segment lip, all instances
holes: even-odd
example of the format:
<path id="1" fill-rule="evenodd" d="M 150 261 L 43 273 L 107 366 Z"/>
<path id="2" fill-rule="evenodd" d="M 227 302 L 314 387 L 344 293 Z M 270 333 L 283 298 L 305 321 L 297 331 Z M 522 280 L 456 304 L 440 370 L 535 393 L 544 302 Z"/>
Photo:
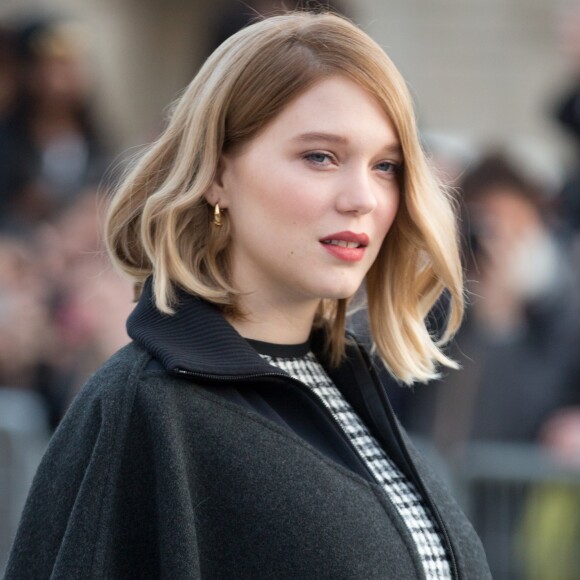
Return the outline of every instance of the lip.
<path id="1" fill-rule="evenodd" d="M 333 240 L 358 243 L 361 246 L 365 247 L 369 245 L 369 238 L 367 234 L 363 233 L 356 233 L 349 231 L 344 231 L 342 232 L 337 232 L 320 239 L 319 242 L 325 242 Z"/>
<path id="2" fill-rule="evenodd" d="M 361 260 L 364 256 L 366 248 L 369 244 L 369 236 L 363 233 L 356 233 L 349 231 L 344 231 L 331 234 L 320 239 L 319 241 L 326 251 L 335 257 L 346 262 L 356 262 Z M 350 248 L 327 243 L 334 240 L 359 244 L 358 247 Z"/>

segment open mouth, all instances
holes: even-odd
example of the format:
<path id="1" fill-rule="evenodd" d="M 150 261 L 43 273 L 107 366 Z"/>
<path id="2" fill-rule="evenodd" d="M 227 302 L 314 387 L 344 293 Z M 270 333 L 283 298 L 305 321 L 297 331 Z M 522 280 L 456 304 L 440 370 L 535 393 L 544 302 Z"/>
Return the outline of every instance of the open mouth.
<path id="1" fill-rule="evenodd" d="M 365 247 L 363 244 L 356 242 L 347 241 L 341 240 L 323 240 L 322 243 L 324 244 L 337 246 L 347 248 L 354 248 Z"/>
<path id="2" fill-rule="evenodd" d="M 337 232 L 319 240 L 324 247 L 325 245 L 325 250 L 338 259 L 345 262 L 356 262 L 362 260 L 370 241 L 368 235 L 364 233 L 357 233 L 348 231 Z"/>

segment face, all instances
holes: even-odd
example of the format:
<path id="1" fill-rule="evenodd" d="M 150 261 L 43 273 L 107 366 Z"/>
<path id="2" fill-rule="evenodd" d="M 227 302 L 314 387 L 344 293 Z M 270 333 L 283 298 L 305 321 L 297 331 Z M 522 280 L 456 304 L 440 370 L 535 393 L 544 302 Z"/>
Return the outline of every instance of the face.
<path id="1" fill-rule="evenodd" d="M 231 224 L 232 237 L 231 254 L 233 286 L 257 299 L 272 305 L 311 304 L 314 308 L 322 298 L 347 298 L 355 293 L 375 259 L 397 212 L 399 200 L 398 174 L 402 160 L 398 138 L 391 122 L 374 97 L 364 89 L 345 77 L 337 76 L 320 81 L 293 101 L 252 140 L 235 153 L 224 155 L 219 175 L 208 195 L 209 203 L 219 202 Z"/>

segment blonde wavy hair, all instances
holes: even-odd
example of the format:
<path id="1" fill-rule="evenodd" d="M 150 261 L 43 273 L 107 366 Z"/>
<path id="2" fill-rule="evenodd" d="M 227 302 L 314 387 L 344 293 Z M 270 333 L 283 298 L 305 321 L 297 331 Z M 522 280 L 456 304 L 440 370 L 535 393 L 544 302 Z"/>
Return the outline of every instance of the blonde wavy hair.
<path id="1" fill-rule="evenodd" d="M 175 305 L 177 288 L 210 301 L 232 317 L 243 315 L 237 305 L 239 294 L 231 282 L 228 255 L 230 236 L 227 218 L 222 228 L 211 227 L 212 209 L 203 197 L 213 182 L 222 153 L 250 141 L 287 105 L 316 82 L 333 75 L 345 75 L 374 95 L 392 122 L 398 135 L 404 160 L 401 182 L 401 203 L 394 223 L 366 279 L 366 286 L 370 328 L 374 347 L 394 376 L 402 382 L 427 381 L 437 376 L 437 365 L 456 366 L 441 349 L 459 327 L 463 312 L 463 283 L 453 199 L 435 179 L 420 145 L 410 96 L 403 78 L 378 44 L 352 23 L 338 15 L 293 12 L 256 22 L 229 38 L 212 54 L 172 108 L 167 128 L 131 167 L 110 203 L 106 223 L 106 241 L 112 261 L 135 282 L 137 289 L 152 275 L 156 307 L 169 315 Z M 338 364 L 344 353 L 347 300 L 322 300 L 314 324 L 327 327 L 327 346 L 331 364 Z M 449 310 L 445 331 L 438 338 L 429 331 L 427 316 L 445 290 L 449 296 Z"/>

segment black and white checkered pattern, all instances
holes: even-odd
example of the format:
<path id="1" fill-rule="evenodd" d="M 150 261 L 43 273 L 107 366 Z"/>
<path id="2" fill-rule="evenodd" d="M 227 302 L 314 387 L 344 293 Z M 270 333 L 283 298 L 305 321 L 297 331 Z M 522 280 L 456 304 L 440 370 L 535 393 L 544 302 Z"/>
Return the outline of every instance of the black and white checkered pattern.
<path id="1" fill-rule="evenodd" d="M 312 352 L 302 357 L 283 358 L 260 354 L 264 359 L 306 385 L 318 396 L 350 440 L 403 519 L 416 544 L 427 579 L 448 579 L 452 577 L 449 560 L 442 541 L 440 529 L 416 488 L 387 456 L 382 448 L 330 379 Z"/>

